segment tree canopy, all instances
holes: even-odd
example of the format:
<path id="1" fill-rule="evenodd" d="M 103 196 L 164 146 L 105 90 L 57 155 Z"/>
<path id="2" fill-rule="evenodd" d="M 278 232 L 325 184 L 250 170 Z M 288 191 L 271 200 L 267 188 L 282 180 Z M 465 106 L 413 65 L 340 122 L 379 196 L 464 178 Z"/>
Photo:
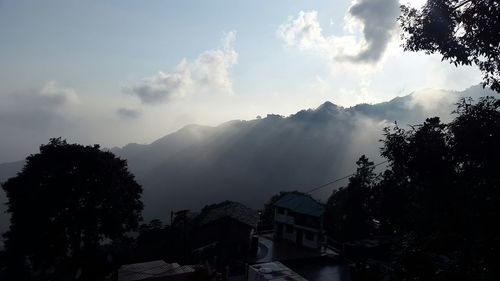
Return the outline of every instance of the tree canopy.
<path id="1" fill-rule="evenodd" d="M 389 159 L 390 166 L 378 188 L 380 192 L 379 201 L 383 202 L 380 206 L 388 215 L 380 218 L 381 223 L 385 225 L 386 233 L 397 233 L 400 238 L 399 250 L 394 253 L 395 261 L 394 273 L 400 279 L 412 277 L 418 280 L 497 280 L 500 276 L 496 264 L 500 249 L 496 223 L 500 217 L 500 151 L 498 144 L 500 140 L 500 101 L 488 96 L 475 103 L 470 99 L 462 99 L 455 110 L 456 118 L 448 124 L 442 124 L 438 118 L 429 118 L 421 125 L 406 131 L 396 127 L 392 130 L 387 129 L 382 154 Z M 394 190 L 398 190 L 397 194 L 388 194 Z"/>
<path id="2" fill-rule="evenodd" d="M 369 236 L 371 222 L 369 201 L 375 177 L 374 168 L 374 163 L 370 161 L 365 155 L 362 155 L 356 163 L 358 167 L 356 172 L 353 176 L 349 178 L 349 183 L 347 187 L 336 190 L 329 199 L 326 206 L 326 220 L 330 222 L 326 227 L 333 237 L 341 241 L 359 239 Z"/>
<path id="3" fill-rule="evenodd" d="M 455 111 L 456 117 L 449 123 L 443 123 L 436 117 L 427 119 L 424 123 L 405 129 L 396 125 L 385 129 L 381 155 L 388 160 L 388 168 L 376 178 L 372 173 L 372 163 L 362 158 L 357 162 L 359 171 L 351 178 L 348 186 L 333 193 L 328 203 L 331 213 L 326 224 L 327 229 L 337 239 L 349 240 L 380 236 L 392 238 L 393 246 L 389 255 L 390 265 L 385 268 L 385 276 L 393 280 L 499 280 L 498 259 L 500 252 L 500 240 L 497 226 L 500 216 L 500 101 L 492 97 L 485 97 L 476 102 L 471 99 L 461 99 Z M 365 223 L 378 220 L 380 226 L 375 230 Z"/>
<path id="4" fill-rule="evenodd" d="M 483 74 L 483 86 L 487 86 L 500 93 L 500 1 L 496 0 L 427 0 L 425 5 L 420 10 L 409 6 L 402 5 L 402 14 L 399 19 L 403 31 L 404 49 L 408 51 L 424 51 L 429 54 L 436 53 L 442 54 L 443 60 L 447 60 L 456 65 L 470 65 L 475 64 Z"/>
<path id="5" fill-rule="evenodd" d="M 98 261 L 105 258 L 100 255 L 103 243 L 119 239 L 127 232 L 136 228 L 140 219 L 143 206 L 141 199 L 142 188 L 127 169 L 126 161 L 115 157 L 112 153 L 100 150 L 99 145 L 89 146 L 70 144 L 58 138 L 40 147 L 40 152 L 27 157 L 25 166 L 17 175 L 1 185 L 8 197 L 8 212 L 11 216 L 10 230 L 4 235 L 6 250 L 9 257 L 10 274 L 17 280 L 29 279 L 58 280 L 95 280 L 99 270 Z"/>

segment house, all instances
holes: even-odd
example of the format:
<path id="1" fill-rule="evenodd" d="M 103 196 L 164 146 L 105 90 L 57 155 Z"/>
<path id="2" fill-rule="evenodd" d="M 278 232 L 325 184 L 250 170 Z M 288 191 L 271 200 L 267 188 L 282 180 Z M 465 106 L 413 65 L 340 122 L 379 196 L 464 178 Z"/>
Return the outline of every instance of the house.
<path id="1" fill-rule="evenodd" d="M 205 207 L 197 218 L 197 225 L 193 232 L 193 239 L 194 253 L 204 252 L 204 256 L 217 256 L 220 263 L 225 263 L 237 260 L 244 260 L 247 256 L 251 247 L 252 236 L 257 226 L 259 217 L 258 212 L 238 202 L 225 201 L 221 203 Z"/>
<path id="2" fill-rule="evenodd" d="M 274 205 L 275 210 L 274 223 L 274 232 L 275 238 L 288 240 L 300 246 L 318 249 L 322 246 L 324 238 L 324 219 L 325 207 L 320 203 L 308 195 L 295 193 L 288 193 L 278 200 Z"/>
<path id="3" fill-rule="evenodd" d="M 307 280 L 281 263 L 282 262 L 271 262 L 267 263 L 257 264 L 249 266 L 248 271 L 248 281 L 270 281 L 274 280 L 279 281 L 283 280 L 296 281 L 307 281 Z"/>
<path id="4" fill-rule="evenodd" d="M 182 281 L 193 280 L 197 269 L 193 266 L 187 265 L 182 266 L 177 263 L 167 263 L 162 260 L 157 260 L 155 261 L 122 265 L 118 270 L 118 281 Z"/>

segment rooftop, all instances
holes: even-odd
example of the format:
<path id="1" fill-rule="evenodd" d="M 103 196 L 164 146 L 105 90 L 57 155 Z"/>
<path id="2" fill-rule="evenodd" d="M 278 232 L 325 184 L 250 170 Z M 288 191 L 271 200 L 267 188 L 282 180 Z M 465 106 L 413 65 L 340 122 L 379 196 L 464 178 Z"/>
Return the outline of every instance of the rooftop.
<path id="1" fill-rule="evenodd" d="M 274 206 L 292 210 L 292 211 L 303 214 L 319 217 L 324 213 L 325 209 L 323 205 L 311 197 L 307 195 L 298 194 L 294 193 L 289 193 L 285 195 L 274 204 Z"/>
<path id="2" fill-rule="evenodd" d="M 206 214 L 203 218 L 201 225 L 207 224 L 223 218 L 229 217 L 248 225 L 252 227 L 256 227 L 259 219 L 258 212 L 240 203 L 228 201 L 219 204 L 211 208 Z"/>
<path id="3" fill-rule="evenodd" d="M 270 263 L 256 264 L 250 266 L 249 280 L 273 280 L 302 281 L 307 281 L 307 280 L 281 263 L 282 262 L 268 262 Z M 260 277 L 254 276 L 254 274 L 259 276 Z M 251 271 L 255 272 L 253 275 Z M 250 279 L 252 277 L 256 279 Z"/>
<path id="4" fill-rule="evenodd" d="M 176 275 L 188 273 L 194 273 L 195 269 L 191 265 L 186 265 L 182 266 L 177 263 L 173 263 L 171 264 L 167 263 L 162 260 L 158 260 L 154 261 L 123 265 L 119 268 L 118 273 L 118 281 L 133 281 L 150 279 Z"/>

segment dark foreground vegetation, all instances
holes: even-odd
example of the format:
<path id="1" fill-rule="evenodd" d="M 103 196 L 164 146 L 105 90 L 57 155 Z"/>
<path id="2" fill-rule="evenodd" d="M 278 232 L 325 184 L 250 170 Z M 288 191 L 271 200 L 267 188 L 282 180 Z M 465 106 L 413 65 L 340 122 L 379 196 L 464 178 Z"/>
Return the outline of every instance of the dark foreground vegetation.
<path id="1" fill-rule="evenodd" d="M 474 105 L 470 99 L 461 100 L 455 112 L 457 118 L 445 125 L 437 118 L 429 118 L 422 124 L 405 131 L 397 125 L 391 128 L 386 128 L 381 153 L 388 161 L 388 169 L 379 175 L 374 174 L 374 163 L 363 156 L 357 161 L 357 173 L 350 178 L 347 187 L 336 190 L 327 202 L 328 227 L 331 234 L 340 241 L 359 239 L 379 239 L 383 237 L 390 240 L 390 249 L 380 257 L 382 262 L 370 264 L 365 260 L 359 264 L 359 271 L 368 271 L 361 274 L 365 280 L 381 280 L 385 278 L 392 280 L 499 280 L 500 242 L 498 223 L 500 215 L 500 102 L 493 98 L 484 98 Z"/>
<path id="2" fill-rule="evenodd" d="M 25 166 L 16 176 L 1 184 L 8 197 L 8 212 L 11 216 L 10 230 L 4 234 L 5 246 L 1 268 L 4 274 L 2 278 L 10 280 L 70 280 L 74 279 L 91 280 L 103 276 L 110 268 L 105 249 L 110 243 L 121 240 L 127 232 L 136 229 L 141 218 L 142 204 L 140 197 L 143 189 L 135 181 L 133 175 L 128 172 L 126 161 L 115 157 L 112 153 L 99 150 L 99 146 L 84 146 L 76 144 L 70 144 L 58 138 L 40 147 L 40 153 L 27 157 Z"/>
<path id="3" fill-rule="evenodd" d="M 358 167 L 346 187 L 336 190 L 327 201 L 325 225 L 329 238 L 344 246 L 345 257 L 352 265 L 352 280 L 499 280 L 500 238 L 497 227 L 500 215 L 500 101 L 489 96 L 475 103 L 470 99 L 463 99 L 457 106 L 454 120 L 447 124 L 440 122 L 439 118 L 429 118 L 422 124 L 405 129 L 396 124 L 385 129 L 380 154 L 387 159 L 386 170 L 376 175 L 374 163 L 362 155 L 357 162 Z M 255 249 L 247 242 L 252 229 L 273 225 L 272 205 L 285 193 L 273 197 L 265 207 L 260 222 L 252 211 L 238 203 L 228 202 L 207 206 L 195 215 L 187 210 L 172 214 L 172 223 L 164 226 L 158 219 L 140 226 L 142 206 L 140 198 L 142 189 L 127 170 L 126 162 L 95 146 L 69 144 L 60 139 L 54 139 L 40 147 L 40 153 L 29 156 L 22 172 L 1 185 L 8 195 L 8 211 L 11 216 L 10 230 L 4 235 L 5 250 L 0 253 L 0 280 L 104 280 L 121 264 L 159 259 L 186 264 L 208 264 L 216 255 L 219 259 L 217 271 L 229 270 L 224 265 L 242 268 Z M 368 240 L 385 242 L 386 248 L 372 255 L 347 254 L 346 245 Z M 238 212 L 237 220 L 223 220 Z"/>

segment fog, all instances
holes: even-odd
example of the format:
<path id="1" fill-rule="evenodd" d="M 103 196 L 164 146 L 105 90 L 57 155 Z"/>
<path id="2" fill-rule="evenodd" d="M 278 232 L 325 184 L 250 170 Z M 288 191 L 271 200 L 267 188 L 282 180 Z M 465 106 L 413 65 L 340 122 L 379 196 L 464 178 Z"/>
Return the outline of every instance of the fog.
<path id="1" fill-rule="evenodd" d="M 450 113 L 459 97 L 464 96 L 477 97 L 491 92 L 476 86 L 462 92 L 456 92 L 428 89 L 378 104 L 362 104 L 345 109 L 327 101 L 315 109 L 303 110 L 288 116 L 273 114 L 245 121 L 235 120 L 215 126 L 188 125 L 149 144 L 129 144 L 121 148 L 115 147 L 110 151 L 128 160 L 129 167 L 144 188 L 143 200 L 145 204 L 144 216 L 146 220 L 158 218 L 168 222 L 170 212 L 185 209 L 197 210 L 205 205 L 226 200 L 238 201 L 254 208 L 261 208 L 270 197 L 280 191 L 291 190 L 305 191 L 335 179 L 351 174 L 355 169 L 355 161 L 364 154 L 376 163 L 383 161 L 379 155 L 383 128 L 396 122 L 402 127 L 423 122 L 426 117 L 439 116 L 446 122 L 452 118 Z M 20 162 L 0 166 L 0 181 L 4 181 L 20 167 Z M 343 185 L 348 181 L 342 181 L 313 193 L 318 199 L 325 201 L 334 189 Z M 7 223 L 2 223 L 3 231 Z"/>

